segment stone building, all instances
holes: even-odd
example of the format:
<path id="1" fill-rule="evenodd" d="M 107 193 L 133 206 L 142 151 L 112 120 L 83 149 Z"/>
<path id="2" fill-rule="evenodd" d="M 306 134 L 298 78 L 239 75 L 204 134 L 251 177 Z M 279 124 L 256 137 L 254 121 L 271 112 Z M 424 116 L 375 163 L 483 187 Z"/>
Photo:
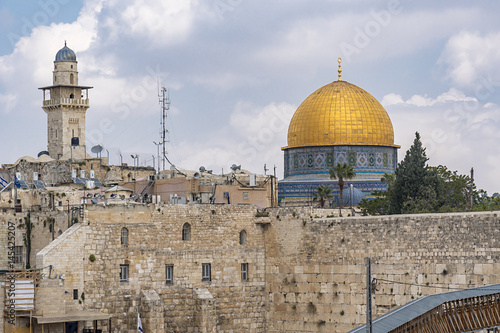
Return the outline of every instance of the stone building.
<path id="1" fill-rule="evenodd" d="M 78 85 L 78 75 L 76 55 L 65 43 L 65 46 L 57 52 L 54 63 L 53 80 L 53 85 L 40 88 L 43 92 L 43 110 L 47 113 L 48 129 L 48 153 L 54 159 L 67 159 L 74 158 L 80 160 L 86 158 L 85 135 L 85 122 L 86 112 L 89 107 L 89 99 L 88 92 L 92 87 Z"/>
<path id="2" fill-rule="evenodd" d="M 499 252 L 500 220 L 498 212 L 408 215 L 371 217 L 331 217 L 333 210 L 307 207 L 267 209 L 264 214 L 250 205 L 155 205 L 110 204 L 85 206 L 83 219 L 69 228 L 36 255 L 36 268 L 43 270 L 32 325 L 40 333 L 42 324 L 56 331 L 68 323 L 78 322 L 78 330 L 93 328 L 108 332 L 136 332 L 139 311 L 145 332 L 346 332 L 364 323 L 366 307 L 365 274 L 365 257 L 372 257 L 372 275 L 378 282 L 373 301 L 374 318 L 422 296 L 448 290 L 471 288 L 500 282 Z M 23 215 L 3 214 L 0 219 L 3 230 L 8 222 L 21 223 Z M 6 230 L 0 234 L 0 241 L 6 245 Z M 0 264 L 9 263 L 4 254 L 0 254 Z M 17 318 L 25 324 L 29 316 Z M 42 217 L 34 229 L 41 228 Z M 31 220 L 36 222 L 36 214 L 32 213 Z"/>
<path id="3" fill-rule="evenodd" d="M 284 179 L 279 182 L 279 200 L 284 204 L 309 202 L 319 185 L 331 186 L 336 196 L 339 192 L 336 182 L 330 179 L 329 170 L 338 164 L 347 164 L 353 167 L 357 177 L 347 181 L 347 187 L 352 184 L 355 188 L 361 191 L 368 197 L 374 190 L 385 190 L 387 185 L 380 180 L 384 173 L 393 173 L 396 167 L 398 145 L 394 145 L 394 132 L 390 118 L 383 106 L 369 93 L 357 86 L 341 79 L 340 58 L 338 80 L 319 88 L 303 101 L 294 114 L 288 128 L 288 145 L 282 148 L 284 152 Z"/>
<path id="4" fill-rule="evenodd" d="M 277 194 L 276 177 L 269 175 L 257 175 L 245 170 L 239 170 L 226 174 L 219 175 L 206 172 L 199 172 L 188 170 L 179 171 L 163 171 L 155 177 L 131 182 L 123 182 L 123 184 L 137 193 L 149 195 L 154 203 L 189 204 L 199 203 L 204 204 L 248 204 L 255 205 L 259 208 L 277 207 Z"/>

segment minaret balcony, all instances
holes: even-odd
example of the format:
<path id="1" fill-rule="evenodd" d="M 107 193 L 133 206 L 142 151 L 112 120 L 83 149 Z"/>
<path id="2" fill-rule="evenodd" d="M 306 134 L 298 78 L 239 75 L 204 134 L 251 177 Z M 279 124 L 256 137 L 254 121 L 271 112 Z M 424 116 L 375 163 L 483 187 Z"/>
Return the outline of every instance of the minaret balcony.
<path id="1" fill-rule="evenodd" d="M 78 99 L 65 98 L 61 98 L 57 99 L 43 100 L 43 106 L 52 106 L 63 105 L 84 106 L 89 106 L 89 99 Z"/>

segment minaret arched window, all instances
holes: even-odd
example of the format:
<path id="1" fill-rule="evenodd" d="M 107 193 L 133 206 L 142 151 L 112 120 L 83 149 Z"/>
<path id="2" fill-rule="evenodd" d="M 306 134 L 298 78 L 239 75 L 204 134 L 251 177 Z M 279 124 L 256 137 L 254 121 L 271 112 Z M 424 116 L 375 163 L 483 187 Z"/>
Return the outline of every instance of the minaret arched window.
<path id="1" fill-rule="evenodd" d="M 70 94 L 69 98 L 72 99 L 74 99 L 74 94 Z"/>
<path id="2" fill-rule="evenodd" d="M 70 74 L 70 84 L 74 84 L 74 74 Z"/>
<path id="3" fill-rule="evenodd" d="M 190 239 L 191 227 L 189 223 L 185 223 L 183 226 L 182 231 L 182 240 L 185 241 L 189 241 Z"/>
<path id="4" fill-rule="evenodd" d="M 121 231 L 121 245 L 128 245 L 128 229 L 126 228 L 122 228 Z"/>

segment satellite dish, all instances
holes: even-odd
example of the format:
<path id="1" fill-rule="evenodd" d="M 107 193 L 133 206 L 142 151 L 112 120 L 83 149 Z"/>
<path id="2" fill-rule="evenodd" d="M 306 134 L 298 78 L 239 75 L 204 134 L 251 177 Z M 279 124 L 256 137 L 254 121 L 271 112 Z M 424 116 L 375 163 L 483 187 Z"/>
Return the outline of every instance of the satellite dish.
<path id="1" fill-rule="evenodd" d="M 117 196 L 118 195 L 114 193 L 109 196 L 112 198 L 116 198 Z"/>
<path id="2" fill-rule="evenodd" d="M 212 174 L 213 172 L 213 170 L 206 170 L 207 173 Z"/>
<path id="3" fill-rule="evenodd" d="M 103 149 L 103 146 L 99 145 L 95 145 L 97 146 L 93 146 L 91 149 L 91 152 L 97 154 L 101 153 Z"/>
<path id="4" fill-rule="evenodd" d="M 171 171 L 175 171 L 176 169 L 175 165 L 171 165 L 170 168 Z"/>
<path id="5" fill-rule="evenodd" d="M 99 193 L 95 193 L 94 196 L 94 198 L 100 198 L 100 194 Z"/>
<path id="6" fill-rule="evenodd" d="M 87 198 L 91 198 L 94 196 L 90 193 L 88 193 L 87 196 Z"/>
<path id="7" fill-rule="evenodd" d="M 130 198 L 135 198 L 137 195 L 135 193 L 131 193 L 130 196 Z"/>
<path id="8" fill-rule="evenodd" d="M 125 199 L 125 195 L 120 195 L 120 199 L 123 200 Z"/>
<path id="9" fill-rule="evenodd" d="M 201 173 L 195 172 L 193 176 L 194 179 L 199 179 L 201 175 L 199 174 Z"/>
<path id="10" fill-rule="evenodd" d="M 38 158 L 43 155 L 45 155 L 50 156 L 48 151 L 43 151 L 39 152 L 37 156 Z"/>
<path id="11" fill-rule="evenodd" d="M 231 168 L 233 171 L 240 170 L 241 170 L 241 165 L 239 165 L 233 164 L 231 167 Z"/>
<path id="12" fill-rule="evenodd" d="M 97 204 L 98 202 L 98 200 L 94 198 L 94 199 L 91 200 L 92 204 Z"/>
<path id="13" fill-rule="evenodd" d="M 200 166 L 199 171 L 201 173 L 206 171 L 206 168 L 204 166 Z"/>

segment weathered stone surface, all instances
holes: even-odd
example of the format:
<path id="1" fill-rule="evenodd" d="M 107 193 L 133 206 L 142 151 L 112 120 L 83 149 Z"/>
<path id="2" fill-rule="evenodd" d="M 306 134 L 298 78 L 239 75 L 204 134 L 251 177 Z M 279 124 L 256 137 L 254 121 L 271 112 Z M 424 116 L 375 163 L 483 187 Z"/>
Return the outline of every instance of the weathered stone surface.
<path id="1" fill-rule="evenodd" d="M 53 266 L 53 273 L 62 274 L 66 277 L 61 283 L 64 290 L 81 289 L 86 298 L 81 304 L 65 298 L 66 308 L 98 309 L 112 315 L 113 332 L 132 332 L 136 329 L 138 308 L 144 325 L 150 325 L 157 332 L 211 332 L 214 328 L 218 332 L 346 332 L 365 321 L 365 257 L 372 257 L 372 273 L 379 281 L 373 302 L 375 317 L 423 295 L 446 291 L 450 288 L 467 288 L 500 282 L 500 219 L 497 212 L 330 218 L 328 213 L 310 208 L 296 209 L 268 209 L 269 217 L 256 217 L 256 207 L 220 205 L 137 206 L 88 206 L 83 221 L 72 227 L 37 255 L 37 267 Z M 202 263 L 211 263 L 211 281 L 202 281 Z M 241 263 L 249 263 L 249 280 L 241 281 Z M 120 281 L 120 265 L 129 265 L 128 281 Z M 190 240 L 181 240 L 184 223 L 190 224 Z M 166 282 L 166 265 L 173 265 L 173 283 Z M 20 216 L 0 215 L 0 222 L 17 221 Z M 128 244 L 121 244 L 121 230 L 128 229 Z M 239 244 L 239 234 L 244 229 L 247 233 L 247 244 Z M 89 256 L 94 254 L 96 261 L 90 262 Z"/>

